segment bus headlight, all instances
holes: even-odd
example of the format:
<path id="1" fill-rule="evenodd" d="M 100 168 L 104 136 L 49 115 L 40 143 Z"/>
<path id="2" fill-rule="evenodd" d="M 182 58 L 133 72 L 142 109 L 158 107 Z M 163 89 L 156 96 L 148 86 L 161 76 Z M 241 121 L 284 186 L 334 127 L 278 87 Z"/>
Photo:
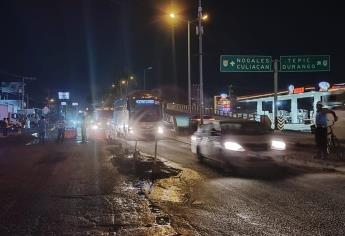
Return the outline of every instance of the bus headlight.
<path id="1" fill-rule="evenodd" d="M 286 148 L 286 143 L 282 141 L 272 140 L 271 145 L 271 149 L 276 150 L 285 150 Z"/>
<path id="2" fill-rule="evenodd" d="M 159 126 L 157 131 L 159 135 L 160 134 L 163 134 L 164 132 L 164 131 L 163 127 Z"/>

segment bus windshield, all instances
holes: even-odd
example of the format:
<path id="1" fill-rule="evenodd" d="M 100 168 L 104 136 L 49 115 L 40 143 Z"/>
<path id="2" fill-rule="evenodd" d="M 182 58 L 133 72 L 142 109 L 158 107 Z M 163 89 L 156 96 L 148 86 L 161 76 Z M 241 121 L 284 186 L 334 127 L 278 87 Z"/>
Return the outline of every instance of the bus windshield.
<path id="1" fill-rule="evenodd" d="M 134 120 L 140 122 L 156 122 L 161 120 L 161 112 L 159 102 L 154 100 L 132 100 L 129 105 L 130 116 L 132 120 Z"/>

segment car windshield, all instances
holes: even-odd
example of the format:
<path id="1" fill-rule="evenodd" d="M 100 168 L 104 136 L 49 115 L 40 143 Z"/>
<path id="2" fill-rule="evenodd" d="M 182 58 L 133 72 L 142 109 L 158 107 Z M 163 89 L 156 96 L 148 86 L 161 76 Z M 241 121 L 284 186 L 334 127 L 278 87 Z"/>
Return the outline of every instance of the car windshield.
<path id="1" fill-rule="evenodd" d="M 238 122 L 232 123 L 228 122 L 230 123 L 223 123 L 220 125 L 222 134 L 226 134 L 245 135 L 256 135 L 265 134 L 269 133 L 269 129 L 266 128 L 266 127 L 259 123 L 253 122 Z"/>

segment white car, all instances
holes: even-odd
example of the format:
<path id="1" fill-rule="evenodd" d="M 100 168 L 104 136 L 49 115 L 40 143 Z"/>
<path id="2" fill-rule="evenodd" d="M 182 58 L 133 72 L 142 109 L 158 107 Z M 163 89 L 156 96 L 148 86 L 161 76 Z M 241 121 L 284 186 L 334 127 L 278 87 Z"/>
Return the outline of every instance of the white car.
<path id="1" fill-rule="evenodd" d="M 205 158 L 215 160 L 231 166 L 242 166 L 250 161 L 257 159 L 270 159 L 274 156 L 282 156 L 285 154 L 286 144 L 283 140 L 274 136 L 273 132 L 260 123 L 259 122 L 242 120 L 231 120 L 227 121 L 215 121 L 212 123 L 201 126 L 191 137 L 191 151 L 195 154 L 199 161 L 201 161 Z"/>

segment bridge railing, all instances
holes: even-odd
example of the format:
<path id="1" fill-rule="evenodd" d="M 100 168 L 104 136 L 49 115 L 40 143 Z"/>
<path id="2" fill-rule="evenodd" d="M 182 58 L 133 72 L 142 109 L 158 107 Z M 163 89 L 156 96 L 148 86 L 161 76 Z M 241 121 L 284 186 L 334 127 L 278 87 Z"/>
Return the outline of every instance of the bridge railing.
<path id="1" fill-rule="evenodd" d="M 260 115 L 259 115 L 255 113 L 246 113 L 230 112 L 226 112 L 222 110 L 216 110 L 212 108 L 206 107 L 204 109 L 204 115 L 220 116 L 223 117 L 236 118 L 249 120 L 253 120 L 260 121 Z M 167 106 L 167 110 L 177 111 L 182 112 L 190 113 L 195 115 L 199 113 L 199 107 L 194 105 L 193 104 L 190 108 L 188 105 L 182 104 L 168 103 Z"/>

